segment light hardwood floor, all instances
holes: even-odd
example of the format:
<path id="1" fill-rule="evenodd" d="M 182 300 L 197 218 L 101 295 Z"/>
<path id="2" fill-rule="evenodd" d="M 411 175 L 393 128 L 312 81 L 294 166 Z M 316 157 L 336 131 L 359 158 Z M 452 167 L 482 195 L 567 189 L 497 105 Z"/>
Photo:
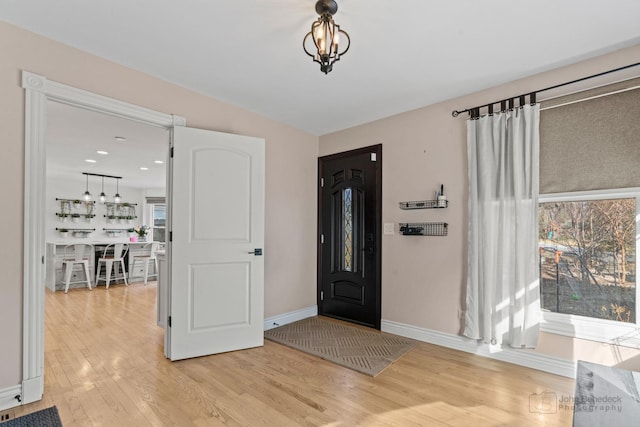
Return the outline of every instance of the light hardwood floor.
<path id="1" fill-rule="evenodd" d="M 573 380 L 428 344 L 420 344 L 375 378 L 364 375 L 269 341 L 260 348 L 176 362 L 167 361 L 162 355 L 163 330 L 155 325 L 155 281 L 146 286 L 142 284 L 112 286 L 107 292 L 102 286 L 92 291 L 84 289 L 71 290 L 68 294 L 46 292 L 45 391 L 43 400 L 7 411 L 14 417 L 56 404 L 65 427 L 78 426 L 296 426 L 300 425 L 329 426 L 571 426 L 572 412 L 564 410 L 545 414 L 530 413 L 530 394 L 545 392 L 567 397 L 573 393 Z"/>

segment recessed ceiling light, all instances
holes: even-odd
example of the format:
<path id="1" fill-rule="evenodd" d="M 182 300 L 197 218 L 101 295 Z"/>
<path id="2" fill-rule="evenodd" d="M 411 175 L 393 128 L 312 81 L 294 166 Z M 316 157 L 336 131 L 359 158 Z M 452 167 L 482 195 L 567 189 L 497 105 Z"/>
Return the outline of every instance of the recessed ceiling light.
<path id="1" fill-rule="evenodd" d="M 148 167 L 140 167 L 140 171 L 141 170 L 145 171 L 148 170 Z"/>
<path id="2" fill-rule="evenodd" d="M 126 138 L 121 136 L 116 136 L 113 138 L 117 141 L 122 142 L 126 141 Z"/>
<path id="3" fill-rule="evenodd" d="M 154 163 L 158 164 L 162 164 L 165 163 L 161 160 L 155 160 Z"/>
<path id="4" fill-rule="evenodd" d="M 86 159 L 85 162 L 92 163 L 96 163 L 96 160 L 90 159 Z"/>
<path id="5" fill-rule="evenodd" d="M 103 155 L 108 155 L 109 153 L 107 151 L 99 150 L 95 152 L 98 154 Z"/>

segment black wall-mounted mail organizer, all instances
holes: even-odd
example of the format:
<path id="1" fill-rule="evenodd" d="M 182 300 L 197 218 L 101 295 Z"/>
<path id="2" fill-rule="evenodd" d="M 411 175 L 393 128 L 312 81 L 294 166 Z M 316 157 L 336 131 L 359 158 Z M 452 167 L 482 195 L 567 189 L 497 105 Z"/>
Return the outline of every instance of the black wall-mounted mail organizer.
<path id="1" fill-rule="evenodd" d="M 444 208 L 448 207 L 448 200 L 424 200 L 420 201 L 413 201 L 399 202 L 399 207 L 404 210 L 419 209 L 433 209 Z"/>
<path id="2" fill-rule="evenodd" d="M 448 232 L 448 224 L 441 222 L 430 222 L 426 223 L 400 223 L 400 234 L 408 236 L 447 236 Z"/>

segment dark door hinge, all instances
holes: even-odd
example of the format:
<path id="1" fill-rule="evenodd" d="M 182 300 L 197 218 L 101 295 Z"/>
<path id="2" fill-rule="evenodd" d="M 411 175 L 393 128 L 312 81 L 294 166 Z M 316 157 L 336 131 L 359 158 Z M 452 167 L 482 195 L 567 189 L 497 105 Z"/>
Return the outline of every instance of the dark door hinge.
<path id="1" fill-rule="evenodd" d="M 169 241 L 172 242 L 172 231 L 170 231 L 169 234 Z"/>
<path id="2" fill-rule="evenodd" d="M 168 326 L 171 327 L 172 325 L 172 317 L 170 316 L 168 316 Z"/>
<path id="3" fill-rule="evenodd" d="M 320 300 L 323 301 L 324 299 L 324 291 L 321 291 L 320 296 Z"/>
<path id="4" fill-rule="evenodd" d="M 171 147 L 170 150 L 170 157 L 173 158 L 174 156 L 174 147 Z"/>

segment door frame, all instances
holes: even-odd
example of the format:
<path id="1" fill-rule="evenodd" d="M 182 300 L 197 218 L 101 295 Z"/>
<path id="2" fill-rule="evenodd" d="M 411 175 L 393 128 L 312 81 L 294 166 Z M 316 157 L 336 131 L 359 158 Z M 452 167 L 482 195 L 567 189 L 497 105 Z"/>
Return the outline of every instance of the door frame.
<path id="1" fill-rule="evenodd" d="M 64 104 L 136 121 L 170 130 L 175 126 L 186 126 L 185 118 L 152 110 L 49 80 L 44 76 L 21 70 L 21 85 L 25 92 L 25 128 L 24 141 L 25 151 L 24 174 L 23 299 L 22 395 L 21 404 L 31 403 L 42 399 L 44 388 L 44 284 L 45 262 L 45 209 L 47 101 L 56 101 Z"/>
<path id="2" fill-rule="evenodd" d="M 323 302 L 321 298 L 322 284 L 322 265 L 323 261 L 322 256 L 322 219 L 323 215 L 322 190 L 322 180 L 324 169 L 324 162 L 336 160 L 358 155 L 369 153 L 375 154 L 377 166 L 375 169 L 376 191 L 375 216 L 375 227 L 377 231 L 375 242 L 376 251 L 375 255 L 376 269 L 375 294 L 376 296 L 376 317 L 375 328 L 381 330 L 381 282 L 382 270 L 381 266 L 382 262 L 382 144 L 374 145 L 342 152 L 320 157 L 318 159 L 317 203 L 318 207 L 317 230 L 317 297 L 318 313 L 323 314 L 322 306 Z"/>

